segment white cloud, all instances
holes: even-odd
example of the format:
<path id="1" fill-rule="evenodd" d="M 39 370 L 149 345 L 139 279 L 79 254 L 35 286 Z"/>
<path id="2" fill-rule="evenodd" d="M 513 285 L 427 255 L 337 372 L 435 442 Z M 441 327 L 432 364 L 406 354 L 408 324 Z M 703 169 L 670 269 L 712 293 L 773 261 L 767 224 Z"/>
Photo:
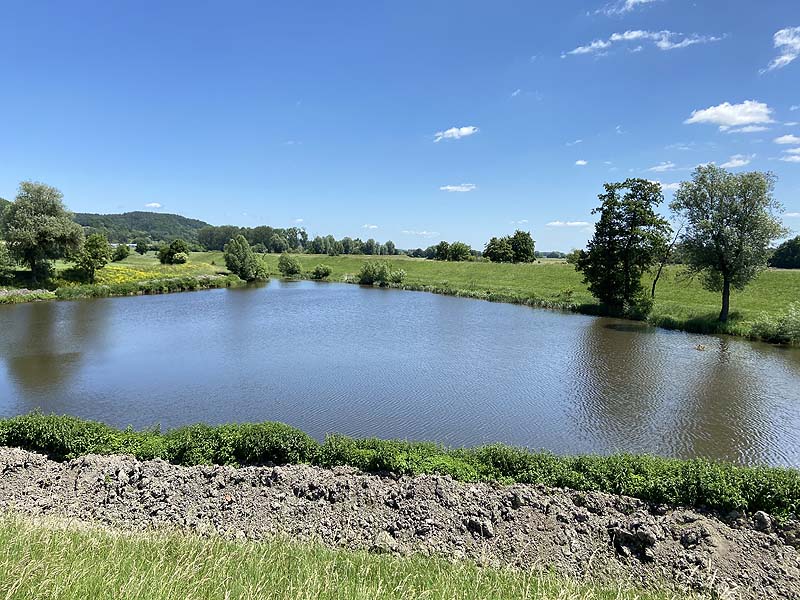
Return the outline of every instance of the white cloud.
<path id="1" fill-rule="evenodd" d="M 796 148 L 793 148 L 784 150 L 785 153 L 792 154 L 800 154 L 800 147 Z"/>
<path id="2" fill-rule="evenodd" d="M 479 131 L 478 127 L 472 126 L 466 126 L 462 127 L 453 127 L 449 129 L 435 133 L 434 138 L 434 142 L 439 142 L 444 139 L 460 139 L 463 137 L 471 136 Z"/>
<path id="3" fill-rule="evenodd" d="M 439 236 L 439 232 L 429 231 L 403 230 L 401 233 L 408 235 L 423 237 L 429 238 Z"/>
<path id="4" fill-rule="evenodd" d="M 510 221 L 510 224 L 513 225 L 523 225 L 528 223 L 529 222 L 528 219 L 521 219 L 523 220 L 514 221 Z"/>
<path id="5" fill-rule="evenodd" d="M 442 191 L 451 192 L 468 192 L 472 191 L 476 189 L 476 185 L 471 183 L 464 183 L 457 185 L 445 185 L 438 188 Z"/>
<path id="6" fill-rule="evenodd" d="M 595 12 L 605 14 L 609 16 L 617 15 L 621 15 L 632 11 L 638 7 L 646 5 L 657 1 L 659 0 L 621 0 L 607 5 Z"/>
<path id="7" fill-rule="evenodd" d="M 661 184 L 663 190 L 666 191 L 675 191 L 680 188 L 680 183 L 677 182 L 671 183 L 656 182 Z"/>
<path id="8" fill-rule="evenodd" d="M 755 156 L 755 154 L 751 155 L 736 154 L 730 157 L 730 159 L 726 162 L 719 165 L 724 168 L 736 168 L 748 165 Z"/>
<path id="9" fill-rule="evenodd" d="M 789 212 L 784 214 L 784 216 L 793 218 L 797 218 L 800 217 L 800 212 Z"/>
<path id="10" fill-rule="evenodd" d="M 667 162 L 662 162 L 658 165 L 652 167 L 646 170 L 653 172 L 665 172 L 673 170 L 676 168 L 676 163 L 669 161 L 665 161 Z"/>
<path id="11" fill-rule="evenodd" d="M 581 160 L 576 160 L 575 163 L 576 166 L 586 166 L 588 163 L 588 161 L 580 159 Z"/>
<path id="12" fill-rule="evenodd" d="M 784 125 L 792 127 L 795 126 L 800 125 L 800 122 L 792 121 L 788 121 L 790 122 L 785 122 Z"/>
<path id="13" fill-rule="evenodd" d="M 612 45 L 620 43 L 650 41 L 658 48 L 663 51 L 678 49 L 698 44 L 702 44 L 720 41 L 723 37 L 707 36 L 695 34 L 686 35 L 668 30 L 657 31 L 629 30 L 621 33 L 614 33 L 605 40 L 594 40 L 589 44 L 577 47 L 562 54 L 562 59 L 567 55 L 604 54 Z"/>
<path id="14" fill-rule="evenodd" d="M 511 93 L 511 97 L 515 97 L 519 95 L 521 93 L 521 89 L 518 88 Z"/>
<path id="15" fill-rule="evenodd" d="M 785 67 L 800 56 L 800 27 L 790 27 L 778 31 L 773 35 L 774 47 L 779 51 L 779 55 L 764 69 L 759 72 L 763 73 L 776 69 Z"/>
<path id="16" fill-rule="evenodd" d="M 581 139 L 577 139 L 571 142 L 567 142 L 566 145 L 566 146 L 570 147 L 581 143 L 584 141 Z"/>
<path id="17" fill-rule="evenodd" d="M 615 129 L 616 133 L 620 135 L 624 134 L 625 133 L 622 128 L 621 125 L 617 125 Z"/>
<path id="18" fill-rule="evenodd" d="M 162 208 L 162 204 L 161 204 L 157 202 L 151 202 L 144 205 L 146 209 L 147 208 L 158 209 Z"/>
<path id="19" fill-rule="evenodd" d="M 769 128 L 764 126 L 756 125 L 748 125 L 748 126 L 726 129 L 724 131 L 729 134 L 734 133 L 752 133 L 761 132 L 769 130 Z"/>
<path id="20" fill-rule="evenodd" d="M 688 119 L 684 120 L 684 124 L 707 123 L 714 124 L 719 126 L 720 131 L 726 131 L 734 127 L 741 128 L 752 125 L 759 125 L 774 122 L 772 118 L 772 109 L 765 103 L 758 102 L 754 100 L 747 100 L 739 104 L 724 103 L 704 109 L 694 110 Z"/>
<path id="21" fill-rule="evenodd" d="M 800 155 L 788 155 L 780 158 L 781 161 L 791 163 L 800 163 Z"/>
<path id="22" fill-rule="evenodd" d="M 790 106 L 789 110 L 792 111 L 800 110 L 800 105 L 794 105 Z"/>
<path id="23" fill-rule="evenodd" d="M 789 134 L 774 139 L 774 143 L 784 145 L 787 144 L 800 144 L 800 137 L 793 135 Z"/>
<path id="24" fill-rule="evenodd" d="M 300 224 L 304 222 L 304 219 L 302 218 L 298 218 L 294 220 L 295 223 Z"/>
<path id="25" fill-rule="evenodd" d="M 362 225 L 362 228 L 370 230 L 373 230 L 378 229 L 378 226 L 374 224 L 366 224 Z"/>
<path id="26" fill-rule="evenodd" d="M 551 227 L 585 227 L 590 225 L 590 223 L 585 221 L 566 221 L 556 220 L 556 221 L 547 222 L 546 226 Z"/>

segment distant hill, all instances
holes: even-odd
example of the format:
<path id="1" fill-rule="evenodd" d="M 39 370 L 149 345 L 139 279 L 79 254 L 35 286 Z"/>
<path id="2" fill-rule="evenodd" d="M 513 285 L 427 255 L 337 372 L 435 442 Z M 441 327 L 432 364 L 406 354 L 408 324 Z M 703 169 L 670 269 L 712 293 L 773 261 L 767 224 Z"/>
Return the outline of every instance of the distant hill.
<path id="1" fill-rule="evenodd" d="M 98 233 L 105 234 L 111 242 L 131 241 L 138 237 L 147 237 L 154 241 L 170 241 L 176 238 L 181 238 L 190 242 L 197 242 L 197 233 L 199 229 L 210 225 L 200 220 L 187 218 L 180 215 L 138 211 L 119 214 L 108 214 L 74 213 L 74 220 L 85 228 L 87 234 Z"/>

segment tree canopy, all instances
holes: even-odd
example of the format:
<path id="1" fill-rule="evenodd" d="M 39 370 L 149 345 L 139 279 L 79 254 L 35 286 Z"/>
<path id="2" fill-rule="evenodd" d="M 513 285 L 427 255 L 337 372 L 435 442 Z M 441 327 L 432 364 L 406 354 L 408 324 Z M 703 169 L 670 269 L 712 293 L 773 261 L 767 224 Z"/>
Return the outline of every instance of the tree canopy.
<path id="1" fill-rule="evenodd" d="M 622 182 L 604 184 L 605 192 L 599 195 L 602 204 L 591 212 L 600 215 L 593 236 L 585 251 L 581 251 L 576 261 L 576 269 L 582 273 L 591 293 L 614 312 L 646 312 L 649 308 L 649 302 L 644 295 L 641 280 L 643 273 L 664 255 L 671 229 L 667 221 L 656 213 L 656 208 L 664 200 L 660 184 L 644 179 L 632 178 Z"/>
<path id="2" fill-rule="evenodd" d="M 266 278 L 267 273 L 264 265 L 260 258 L 254 253 L 249 243 L 243 235 L 237 235 L 226 244 L 224 248 L 224 257 L 227 268 L 233 273 L 242 279 L 249 281 Z"/>
<path id="3" fill-rule="evenodd" d="M 532 262 L 536 259 L 535 243 L 530 233 L 519 230 L 516 230 L 514 234 L 510 236 L 505 236 L 500 238 L 492 237 L 486 245 L 482 255 L 493 262 Z"/>
<path id="4" fill-rule="evenodd" d="M 86 279 L 89 283 L 94 283 L 97 270 L 101 269 L 108 263 L 111 258 L 111 247 L 106 237 L 101 234 L 91 234 L 86 239 L 76 257 L 75 261 L 78 268 L 84 275 Z"/>
<path id="5" fill-rule="evenodd" d="M 21 183 L 16 199 L 6 210 L 2 230 L 11 257 L 18 262 L 30 268 L 34 282 L 48 279 L 52 273 L 51 261 L 61 258 L 71 257 L 79 251 L 84 237 L 82 228 L 72 220 L 72 215 L 65 208 L 62 199 L 64 195 L 56 188 L 40 183 L 26 181 Z"/>
<path id="6" fill-rule="evenodd" d="M 774 252 L 769 261 L 769 265 L 775 268 L 788 269 L 800 269 L 800 235 L 782 243 Z"/>
<path id="7" fill-rule="evenodd" d="M 781 208 L 772 195 L 776 178 L 772 173 L 750 172 L 734 174 L 712 164 L 697 167 L 690 181 L 682 182 L 670 207 L 686 221 L 686 227 L 681 237 L 683 257 L 690 272 L 701 275 L 706 289 L 722 293 L 722 305 L 718 321 L 728 321 L 731 288 L 741 290 L 767 266 L 770 244 L 784 235 L 786 230 L 775 215 Z"/>

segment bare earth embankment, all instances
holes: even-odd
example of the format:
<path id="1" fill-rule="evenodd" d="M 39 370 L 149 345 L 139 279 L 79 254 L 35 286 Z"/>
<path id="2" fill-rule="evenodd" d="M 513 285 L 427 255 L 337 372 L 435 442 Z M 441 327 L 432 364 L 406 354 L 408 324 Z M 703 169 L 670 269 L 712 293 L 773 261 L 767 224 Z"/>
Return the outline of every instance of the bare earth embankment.
<path id="1" fill-rule="evenodd" d="M 305 465 L 236 468 L 215 466 L 180 467 L 159 460 L 141 461 L 125 456 L 88 456 L 62 463 L 20 449 L 0 448 L 0 509 L 10 513 L 72 519 L 133 531 L 155 528 L 178 528 L 233 538 L 259 540 L 283 535 L 298 540 L 320 540 L 329 546 L 404 554 L 417 553 L 472 560 L 485 565 L 509 565 L 526 569 L 551 568 L 562 576 L 647 586 L 675 585 L 676 590 L 689 588 L 731 598 L 800 598 L 800 561 L 797 550 L 800 528 L 797 522 L 779 524 L 763 513 L 724 515 L 654 506 L 626 497 L 517 484 L 510 486 L 457 482 L 441 476 L 383 477 L 341 467 L 330 470 Z"/>

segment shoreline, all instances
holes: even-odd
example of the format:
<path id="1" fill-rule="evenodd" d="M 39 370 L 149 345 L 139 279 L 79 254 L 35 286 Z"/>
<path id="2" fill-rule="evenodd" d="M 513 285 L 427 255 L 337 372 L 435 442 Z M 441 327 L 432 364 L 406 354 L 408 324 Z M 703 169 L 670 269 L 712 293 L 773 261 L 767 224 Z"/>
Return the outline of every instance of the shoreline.
<path id="1" fill-rule="evenodd" d="M 766 339 L 752 332 L 730 329 L 731 325 L 697 318 L 681 319 L 662 314 L 650 315 L 646 319 L 641 319 L 611 314 L 598 304 L 552 300 L 526 295 L 496 291 L 488 289 L 482 291 L 427 284 L 387 283 L 381 287 L 403 291 L 413 291 L 500 303 L 511 304 L 572 314 L 620 319 L 665 330 L 716 336 L 729 336 L 786 348 L 795 348 L 796 344 Z M 219 275 L 197 275 L 154 279 L 125 284 L 88 284 L 72 286 L 63 286 L 53 291 L 42 289 L 32 290 L 12 288 L 0 289 L 0 305 L 55 300 L 75 300 L 95 298 L 166 294 L 241 286 L 248 283 L 231 274 Z M 315 283 L 341 283 L 353 285 L 362 285 L 350 274 L 335 280 L 317 280 L 306 273 L 298 276 L 286 277 L 271 272 L 268 278 L 289 281 L 307 281 Z"/>
<path id="2" fill-rule="evenodd" d="M 268 540 L 284 535 L 298 541 L 319 542 L 333 548 L 408 556 L 434 556 L 496 568 L 548 569 L 565 578 L 615 584 L 622 580 L 657 589 L 667 581 L 676 592 L 691 590 L 709 594 L 730 594 L 743 600 L 767 597 L 787 599 L 800 595 L 800 561 L 796 547 L 800 530 L 798 521 L 778 522 L 765 513 L 723 513 L 653 505 L 630 497 L 525 484 L 506 485 L 459 482 L 442 475 L 392 476 L 365 473 L 350 467 L 325 468 L 306 465 L 243 467 L 205 466 L 181 467 L 160 460 L 140 461 L 128 455 L 86 456 L 60 463 L 21 449 L 0 448 L 0 509 L 10 515 L 19 514 L 35 518 L 62 518 L 132 532 L 171 528 L 205 536 L 216 535 L 242 542 Z"/>

